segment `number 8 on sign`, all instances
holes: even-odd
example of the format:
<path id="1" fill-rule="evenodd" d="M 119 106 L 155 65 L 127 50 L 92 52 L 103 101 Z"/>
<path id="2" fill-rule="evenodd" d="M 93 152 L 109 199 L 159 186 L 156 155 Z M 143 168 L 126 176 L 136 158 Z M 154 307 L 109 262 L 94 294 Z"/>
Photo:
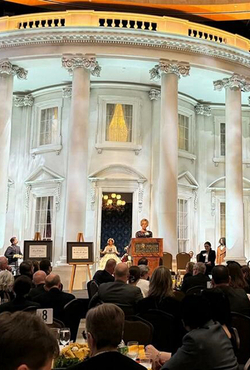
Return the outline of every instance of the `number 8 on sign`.
<path id="1" fill-rule="evenodd" d="M 37 315 L 41 317 L 41 318 L 44 322 L 44 323 L 48 324 L 52 324 L 53 322 L 53 309 L 51 308 L 48 308 L 44 309 L 37 309 Z"/>

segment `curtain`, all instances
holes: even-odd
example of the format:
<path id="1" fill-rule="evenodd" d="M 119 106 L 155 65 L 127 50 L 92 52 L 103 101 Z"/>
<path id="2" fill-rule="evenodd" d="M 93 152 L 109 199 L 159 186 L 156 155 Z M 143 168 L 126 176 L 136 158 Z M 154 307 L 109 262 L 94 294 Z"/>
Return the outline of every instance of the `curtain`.
<path id="1" fill-rule="evenodd" d="M 132 114 L 133 106 L 131 105 L 125 105 L 123 104 L 122 106 L 124 119 L 125 121 L 126 126 L 128 131 L 127 142 L 131 142 L 132 140 Z"/>
<path id="2" fill-rule="evenodd" d="M 106 138 L 105 138 L 108 142 L 109 140 L 109 127 L 114 115 L 115 110 L 115 106 L 117 105 L 113 104 L 107 104 L 106 107 Z"/>

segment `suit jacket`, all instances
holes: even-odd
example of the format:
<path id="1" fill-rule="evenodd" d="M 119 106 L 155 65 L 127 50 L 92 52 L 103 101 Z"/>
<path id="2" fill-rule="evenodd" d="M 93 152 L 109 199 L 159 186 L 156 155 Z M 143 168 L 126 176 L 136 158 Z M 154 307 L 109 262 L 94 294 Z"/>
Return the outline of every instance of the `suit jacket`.
<path id="1" fill-rule="evenodd" d="M 10 312 L 22 311 L 24 309 L 31 306 L 35 306 L 40 309 L 40 305 L 37 303 L 29 300 L 23 297 L 16 297 L 12 301 L 5 303 L 4 302 L 1 306 L 0 304 L 0 313 L 7 311 Z"/>
<path id="2" fill-rule="evenodd" d="M 211 280 L 205 275 L 201 273 L 198 274 L 190 277 L 187 277 L 183 282 L 181 289 L 184 293 L 186 293 L 188 289 L 189 289 L 196 286 L 204 286 L 204 288 L 207 288 L 207 281 Z"/>
<path id="3" fill-rule="evenodd" d="M 37 296 L 43 294 L 45 292 L 44 287 L 44 283 L 42 283 L 31 289 L 27 297 L 28 299 L 32 300 Z"/>
<path id="4" fill-rule="evenodd" d="M 140 288 L 127 284 L 119 280 L 117 280 L 114 282 L 105 283 L 100 285 L 98 291 L 92 298 L 90 302 L 90 307 L 93 307 L 100 301 L 107 303 L 113 303 L 125 306 L 129 308 L 134 308 L 137 302 L 143 298 Z"/>
<path id="5" fill-rule="evenodd" d="M 11 265 L 17 265 L 15 264 L 19 261 L 18 260 L 17 258 L 13 258 L 13 255 L 18 254 L 22 255 L 22 253 L 20 247 L 16 245 L 10 245 L 6 250 L 4 255 L 8 260 L 8 264 Z"/>
<path id="6" fill-rule="evenodd" d="M 202 255 L 206 253 L 206 250 L 202 250 L 199 255 L 199 261 L 197 262 L 202 262 L 206 264 L 206 273 L 207 275 L 211 273 L 212 270 L 215 265 L 215 263 L 216 255 L 214 250 L 210 249 L 208 256 L 208 262 L 211 262 L 211 265 L 207 265 L 207 263 L 205 263 L 205 257 L 206 256 Z"/>
<path id="7" fill-rule="evenodd" d="M 126 356 L 123 355 L 118 352 L 105 352 L 97 355 L 86 360 L 79 364 L 73 366 L 68 369 L 74 370 L 95 370 L 99 369 L 106 370 L 118 370 L 116 369 L 123 370 L 145 370 L 145 368 Z"/>
<path id="8" fill-rule="evenodd" d="M 94 281 L 99 285 L 103 283 L 114 282 L 115 279 L 114 278 L 110 273 L 105 270 L 97 270 L 93 278 Z"/>
<path id="9" fill-rule="evenodd" d="M 250 316 L 250 302 L 244 289 L 240 288 L 233 288 L 229 286 L 225 285 L 222 285 L 215 288 L 218 289 L 222 291 L 228 298 L 230 304 L 230 308 L 231 312 L 235 312 L 240 313 L 247 316 Z"/>
<path id="10" fill-rule="evenodd" d="M 34 296 L 34 301 L 40 304 L 42 309 L 43 308 L 53 308 L 53 317 L 62 321 L 64 321 L 64 313 L 63 309 L 66 304 L 72 300 L 75 299 L 75 296 L 71 294 L 60 291 L 58 288 L 52 288 L 48 291 L 45 291 L 45 292 L 35 297 Z"/>
<path id="11" fill-rule="evenodd" d="M 223 369 L 230 370 L 238 370 L 238 366 L 231 342 L 221 325 L 212 321 L 210 321 L 201 328 L 195 329 L 186 334 L 183 339 L 182 345 L 173 356 L 172 358 L 163 365 L 162 369 L 175 370 L 183 370 L 183 365 L 186 369 L 199 370 L 219 370 Z"/>

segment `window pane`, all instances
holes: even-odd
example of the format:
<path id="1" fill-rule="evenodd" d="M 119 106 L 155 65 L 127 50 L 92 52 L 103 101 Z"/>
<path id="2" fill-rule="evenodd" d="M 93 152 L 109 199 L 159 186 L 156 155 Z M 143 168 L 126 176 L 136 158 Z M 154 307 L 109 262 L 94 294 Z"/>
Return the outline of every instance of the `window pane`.
<path id="1" fill-rule="evenodd" d="M 51 144 L 56 142 L 56 138 L 58 126 L 58 107 L 54 107 L 52 108 L 43 109 L 41 110 L 40 131 L 40 137 L 39 144 L 42 145 L 46 145 Z"/>
<path id="2" fill-rule="evenodd" d="M 221 156 L 225 156 L 225 132 L 226 128 L 225 123 L 220 123 L 220 154 Z"/>
<path id="3" fill-rule="evenodd" d="M 188 201 L 184 199 L 178 199 L 178 218 L 177 216 L 178 223 L 177 227 L 178 243 L 178 251 L 180 252 L 187 251 L 188 245 Z"/>
<path id="4" fill-rule="evenodd" d="M 52 227 L 53 205 L 53 198 L 54 197 L 51 196 L 47 197 L 38 197 L 36 200 L 36 207 L 35 228 L 35 232 L 40 232 L 41 234 L 42 239 L 50 239 L 52 235 Z"/>
<path id="5" fill-rule="evenodd" d="M 132 142 L 132 127 L 133 107 L 132 105 L 122 104 L 106 104 L 106 134 L 105 141 L 126 142 Z"/>
<path id="6" fill-rule="evenodd" d="M 220 237 L 225 237 L 226 235 L 226 204 L 225 202 L 221 202 L 220 205 Z"/>
<path id="7" fill-rule="evenodd" d="M 178 145 L 179 149 L 181 149 L 187 151 L 189 150 L 189 117 L 179 114 L 178 115 Z"/>

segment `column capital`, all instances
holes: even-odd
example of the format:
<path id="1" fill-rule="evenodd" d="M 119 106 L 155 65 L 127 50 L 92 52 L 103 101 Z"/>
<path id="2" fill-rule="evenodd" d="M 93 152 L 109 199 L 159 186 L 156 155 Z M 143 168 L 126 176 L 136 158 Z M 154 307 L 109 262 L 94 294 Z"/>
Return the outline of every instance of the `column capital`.
<path id="1" fill-rule="evenodd" d="M 190 64 L 185 62 L 179 62 L 175 60 L 160 59 L 159 64 L 157 64 L 149 71 L 150 75 L 150 79 L 158 79 L 160 78 L 162 73 L 166 73 L 167 74 L 171 73 L 175 74 L 180 78 L 181 76 L 185 77 L 189 75 L 190 68 Z"/>
<path id="2" fill-rule="evenodd" d="M 220 91 L 224 88 L 229 88 L 232 90 L 236 90 L 234 91 L 240 90 L 243 92 L 249 92 L 250 90 L 250 79 L 249 79 L 242 75 L 237 74 L 233 74 L 231 77 L 222 79 L 223 80 L 218 80 L 213 82 L 214 86 L 214 90 L 216 90 Z"/>
<path id="3" fill-rule="evenodd" d="M 31 93 L 27 95 L 14 95 L 14 106 L 17 107 L 32 106 L 34 102 L 34 98 Z"/>
<path id="4" fill-rule="evenodd" d="M 195 107 L 195 112 L 197 115 L 210 116 L 211 116 L 211 108 L 210 106 L 206 104 L 202 104 L 198 103 Z"/>
<path id="5" fill-rule="evenodd" d="M 156 88 L 152 88 L 151 90 L 150 88 L 149 95 L 149 99 L 152 100 L 158 100 L 161 96 L 161 90 Z"/>
<path id="6" fill-rule="evenodd" d="M 27 77 L 28 71 L 23 68 L 20 67 L 11 63 L 8 59 L 3 59 L 1 60 L 0 61 L 0 74 L 4 74 L 16 76 L 20 79 L 26 79 Z"/>
<path id="7" fill-rule="evenodd" d="M 62 60 L 62 66 L 68 70 L 71 75 L 75 69 L 78 68 L 84 68 L 91 71 L 89 72 L 94 76 L 100 77 L 101 68 L 99 64 L 94 55 L 85 55 L 79 54 L 71 55 L 73 54 L 69 54 L 67 55 L 63 55 Z"/>
<path id="8" fill-rule="evenodd" d="M 68 87 L 64 87 L 62 90 L 62 94 L 63 98 L 71 98 L 72 96 L 72 87 L 70 86 L 66 86 Z"/>

